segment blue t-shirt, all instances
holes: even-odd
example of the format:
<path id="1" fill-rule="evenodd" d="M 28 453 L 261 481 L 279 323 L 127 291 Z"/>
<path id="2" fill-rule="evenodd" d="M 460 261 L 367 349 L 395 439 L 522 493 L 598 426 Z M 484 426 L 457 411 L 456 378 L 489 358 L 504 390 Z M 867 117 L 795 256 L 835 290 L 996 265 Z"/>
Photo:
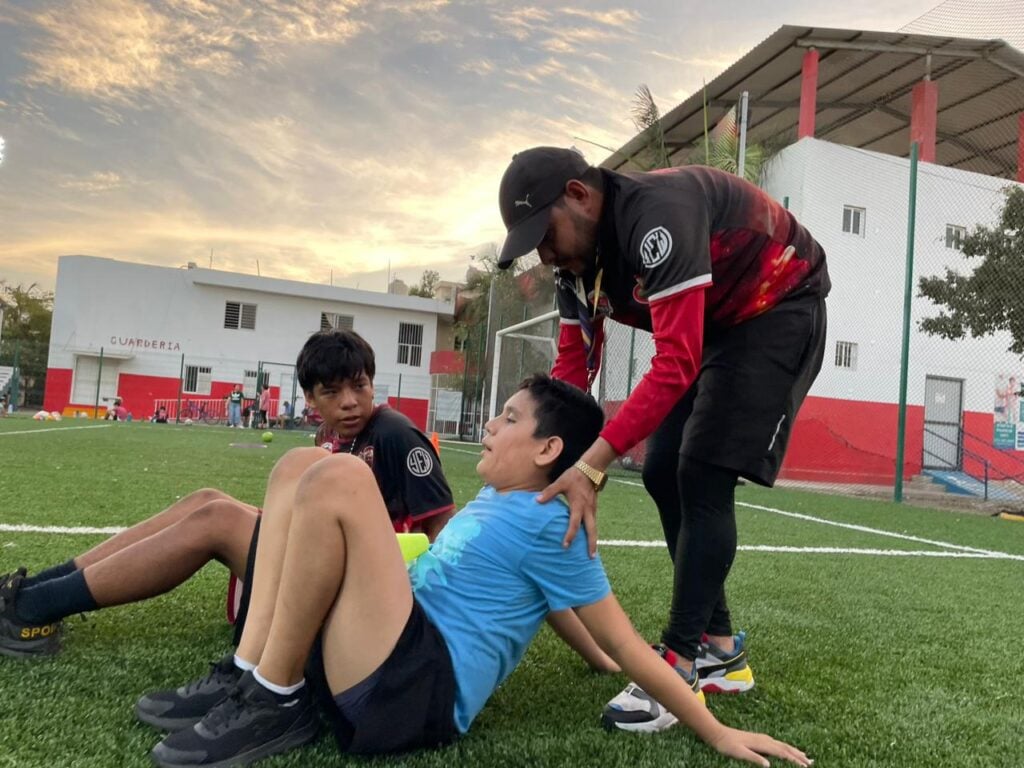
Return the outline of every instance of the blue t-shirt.
<path id="1" fill-rule="evenodd" d="M 548 612 L 591 604 L 605 598 L 611 591 L 600 559 L 588 557 L 586 535 L 579 534 L 568 549 L 561 547 L 569 517 L 567 506 L 560 500 L 538 505 L 535 491 L 517 491 L 501 494 L 489 486 L 448 522 L 428 551 L 408 566 L 415 597 L 448 644 L 456 679 L 455 725 L 464 733 L 492 693 L 517 665 Z"/>

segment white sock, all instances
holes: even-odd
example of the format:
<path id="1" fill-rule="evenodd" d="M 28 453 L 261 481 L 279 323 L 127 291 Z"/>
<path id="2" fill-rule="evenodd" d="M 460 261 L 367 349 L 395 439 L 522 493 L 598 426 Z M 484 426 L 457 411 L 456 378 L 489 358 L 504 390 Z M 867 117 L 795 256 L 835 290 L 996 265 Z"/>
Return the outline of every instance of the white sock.
<path id="1" fill-rule="evenodd" d="M 252 671 L 255 679 L 261 686 L 279 695 L 285 696 L 290 695 L 301 689 L 306 684 L 304 679 L 291 686 L 282 686 L 274 684 L 268 681 L 259 673 L 258 668 L 254 668 Z"/>
<path id="2" fill-rule="evenodd" d="M 243 659 L 236 654 L 235 654 L 233 658 L 235 666 L 243 672 L 248 671 L 254 670 L 256 665 Z"/>

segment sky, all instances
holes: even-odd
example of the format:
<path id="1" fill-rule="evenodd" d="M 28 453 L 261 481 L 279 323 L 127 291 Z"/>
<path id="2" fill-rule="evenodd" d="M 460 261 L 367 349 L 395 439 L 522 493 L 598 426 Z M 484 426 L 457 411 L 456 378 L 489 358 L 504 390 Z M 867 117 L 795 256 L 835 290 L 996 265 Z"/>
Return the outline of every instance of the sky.
<path id="1" fill-rule="evenodd" d="M 938 0 L 861 0 L 845 3 L 805 0 L 734 0 L 728 3 L 657 0 L 624 2 L 401 0 L 70 0 L 47 2 L 0 0 L 0 280 L 53 289 L 59 255 L 79 253 L 177 268 L 192 262 L 204 267 L 383 291 L 389 274 L 415 285 L 426 268 L 460 281 L 473 255 L 485 252 L 505 236 L 497 206 L 497 184 L 514 151 L 539 144 L 576 145 L 595 164 L 634 134 L 629 111 L 637 86 L 646 84 L 665 113 L 784 24 L 882 30 L 897 30 L 935 6 Z"/>

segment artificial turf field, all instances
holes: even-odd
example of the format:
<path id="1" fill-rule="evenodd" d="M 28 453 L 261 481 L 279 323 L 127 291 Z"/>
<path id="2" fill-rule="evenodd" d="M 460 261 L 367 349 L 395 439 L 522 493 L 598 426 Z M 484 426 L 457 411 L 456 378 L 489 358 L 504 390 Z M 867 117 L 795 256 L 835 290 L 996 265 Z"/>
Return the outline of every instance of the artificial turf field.
<path id="1" fill-rule="evenodd" d="M 737 627 L 747 630 L 757 688 L 739 697 L 708 697 L 711 710 L 728 725 L 766 731 L 800 746 L 822 766 L 1024 766 L 1024 523 L 863 500 L 746 486 L 738 489 L 739 551 L 730 578 L 730 603 Z M 311 441 L 303 432 L 278 433 L 268 448 L 231 448 L 231 442 L 257 442 L 259 433 L 215 427 L 138 424 L 38 423 L 22 418 L 0 419 L 0 573 L 24 564 L 34 571 L 67 559 L 101 541 L 103 534 L 18 529 L 128 526 L 197 488 L 211 485 L 258 504 L 269 468 L 284 451 Z M 143 766 L 159 734 L 136 721 L 131 710 L 140 693 L 196 677 L 229 649 L 231 630 L 224 620 L 225 568 L 213 563 L 177 591 L 143 604 L 110 609 L 67 620 L 64 652 L 54 659 L 23 661 L 0 657 L 0 766 Z M 394 759 L 369 761 L 341 758 L 326 735 L 312 746 L 260 763 L 269 767 L 374 763 L 443 768 L 455 766 L 719 766 L 729 764 L 680 727 L 654 737 L 604 733 L 598 723 L 601 707 L 626 683 L 623 677 L 592 674 L 545 627 L 517 670 L 492 698 L 467 736 L 451 748 Z M 601 495 L 599 517 L 604 561 L 614 590 L 643 635 L 657 640 L 670 597 L 670 563 L 663 546 L 638 546 L 661 538 L 656 511 L 634 475 L 623 475 Z M 474 446 L 444 443 L 441 456 L 458 504 L 468 501 L 478 489 Z"/>

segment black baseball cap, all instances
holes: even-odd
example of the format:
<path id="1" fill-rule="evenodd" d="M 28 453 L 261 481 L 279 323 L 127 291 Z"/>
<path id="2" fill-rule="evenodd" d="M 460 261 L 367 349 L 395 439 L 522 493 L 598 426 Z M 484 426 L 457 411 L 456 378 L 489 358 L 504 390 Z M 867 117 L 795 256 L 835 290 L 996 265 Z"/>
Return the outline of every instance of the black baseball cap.
<path id="1" fill-rule="evenodd" d="M 581 178 L 590 166 L 577 150 L 554 147 L 535 147 L 516 154 L 502 177 L 499 190 L 499 206 L 508 234 L 502 246 L 498 261 L 498 268 L 506 269 L 518 258 L 535 249 L 544 237 L 549 222 L 551 205 L 561 198 L 568 181 Z"/>

